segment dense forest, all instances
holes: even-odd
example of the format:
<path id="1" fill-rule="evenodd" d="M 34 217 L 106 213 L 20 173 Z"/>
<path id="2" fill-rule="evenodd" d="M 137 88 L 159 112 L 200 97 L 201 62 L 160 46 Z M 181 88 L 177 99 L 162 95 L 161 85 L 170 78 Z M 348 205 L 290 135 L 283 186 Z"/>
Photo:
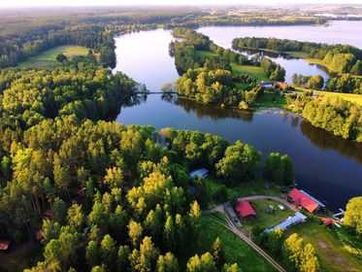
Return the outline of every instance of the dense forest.
<path id="1" fill-rule="evenodd" d="M 246 109 L 256 101 L 263 93 L 263 89 L 257 85 L 254 79 L 247 75 L 243 76 L 233 77 L 232 73 L 228 70 L 218 69 L 198 68 L 196 69 L 190 69 L 181 77 L 176 81 L 176 90 L 179 95 L 189 98 L 194 99 L 198 102 L 205 104 L 210 104 L 219 105 L 223 107 L 237 107 L 241 109 Z M 247 84 L 245 88 L 239 88 L 240 84 L 243 85 Z"/>
<path id="2" fill-rule="evenodd" d="M 345 139 L 362 142 L 362 108 L 358 105 L 347 101 L 337 97 L 329 97 L 323 96 L 313 97 L 312 93 L 305 92 L 297 95 L 293 94 L 288 96 L 288 108 L 299 113 L 314 126 L 325 129 L 330 132 Z"/>

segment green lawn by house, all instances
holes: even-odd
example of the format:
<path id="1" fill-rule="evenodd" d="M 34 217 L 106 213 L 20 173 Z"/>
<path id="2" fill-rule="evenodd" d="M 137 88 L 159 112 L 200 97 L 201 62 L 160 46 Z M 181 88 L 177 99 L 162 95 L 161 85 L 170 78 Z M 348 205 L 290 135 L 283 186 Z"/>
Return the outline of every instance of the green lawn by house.
<path id="1" fill-rule="evenodd" d="M 347 245 L 352 246 L 348 243 L 346 243 L 345 235 L 346 235 L 342 229 L 329 229 L 318 222 L 314 221 L 310 221 L 303 224 L 292 227 L 286 234 L 297 233 L 307 242 L 311 243 L 315 248 L 317 252 L 322 270 L 330 272 L 336 271 L 345 271 L 354 272 L 361 271 L 362 265 L 362 259 L 355 256 L 347 250 Z M 361 250 L 362 243 L 357 244 Z"/>
<path id="2" fill-rule="evenodd" d="M 20 63 L 19 66 L 21 68 L 47 68 L 55 66 L 57 63 L 56 58 L 58 54 L 63 53 L 67 58 L 71 58 L 77 56 L 85 56 L 87 55 L 89 50 L 85 47 L 79 46 L 59 46 L 43 52 L 35 56 L 31 57 L 25 61 Z"/>
<path id="3" fill-rule="evenodd" d="M 268 78 L 262 68 L 258 66 L 246 65 L 231 64 L 233 73 L 238 74 L 247 74 L 256 78 L 259 80 L 268 80 Z"/>
<path id="4" fill-rule="evenodd" d="M 284 206 L 285 210 L 280 210 L 278 206 L 279 203 L 272 200 L 262 199 L 260 200 L 255 200 L 251 202 L 256 212 L 255 218 L 250 218 L 242 221 L 243 226 L 246 230 L 251 231 L 252 227 L 258 227 L 262 229 L 269 228 L 274 226 L 278 224 L 284 220 L 295 213 L 288 208 Z M 273 207 L 273 211 L 270 210 L 270 207 Z"/>
<path id="5" fill-rule="evenodd" d="M 224 248 L 227 261 L 231 263 L 238 263 L 239 267 L 245 272 L 252 271 L 275 271 L 273 267 L 267 262 L 257 253 L 250 247 L 222 225 L 225 220 L 222 214 L 217 213 L 213 214 L 203 215 L 200 220 L 201 228 L 200 246 L 199 249 L 201 252 L 210 250 L 210 247 L 217 237 L 221 239 L 224 245 Z"/>

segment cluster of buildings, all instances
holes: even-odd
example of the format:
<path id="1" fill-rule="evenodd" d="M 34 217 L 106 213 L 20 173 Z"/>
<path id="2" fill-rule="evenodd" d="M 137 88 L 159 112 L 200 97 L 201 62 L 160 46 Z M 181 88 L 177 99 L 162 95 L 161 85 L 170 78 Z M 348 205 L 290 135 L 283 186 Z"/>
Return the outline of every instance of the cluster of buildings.
<path id="1" fill-rule="evenodd" d="M 300 209 L 312 214 L 324 209 L 325 205 L 304 191 L 294 188 L 287 194 L 287 199 L 289 203 L 293 204 L 296 208 Z M 256 217 L 257 213 L 250 201 L 241 198 L 236 201 L 234 208 L 234 210 L 238 218 L 242 220 L 249 218 Z M 298 210 L 294 215 L 290 216 L 283 221 L 276 225 L 266 229 L 265 232 L 270 232 L 277 229 L 286 230 L 292 226 L 298 224 L 305 222 L 308 217 Z M 334 224 L 334 220 L 330 218 L 321 218 L 321 222 L 327 226 Z"/>

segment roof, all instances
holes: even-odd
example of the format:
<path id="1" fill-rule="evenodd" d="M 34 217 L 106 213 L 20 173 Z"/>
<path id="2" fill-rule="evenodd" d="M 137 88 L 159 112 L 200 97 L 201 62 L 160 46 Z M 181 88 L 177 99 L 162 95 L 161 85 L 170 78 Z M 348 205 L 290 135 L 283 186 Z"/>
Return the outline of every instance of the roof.
<path id="1" fill-rule="evenodd" d="M 10 241 L 6 240 L 0 240 L 0 249 L 1 251 L 5 251 L 8 250 L 10 243 Z"/>
<path id="2" fill-rule="evenodd" d="M 299 212 L 296 212 L 294 215 L 289 217 L 279 224 L 275 226 L 272 228 L 266 230 L 268 233 L 277 229 L 284 230 L 288 229 L 290 226 L 298 224 L 304 222 L 307 218 L 305 215 Z"/>
<path id="3" fill-rule="evenodd" d="M 302 207 L 309 212 L 312 213 L 319 207 L 319 205 L 316 201 L 306 194 L 299 190 L 295 188 L 291 190 L 291 191 L 288 195 L 292 200 L 294 203 Z"/>
<path id="4" fill-rule="evenodd" d="M 209 172 L 209 170 L 205 168 L 200 168 L 202 169 L 198 169 L 191 172 L 190 175 L 191 178 L 203 178 L 207 176 Z"/>
<path id="5" fill-rule="evenodd" d="M 235 209 L 238 215 L 241 217 L 255 216 L 256 214 L 256 212 L 252 206 L 249 201 L 240 199 L 242 200 L 238 200 L 236 204 Z"/>
<path id="6" fill-rule="evenodd" d="M 329 226 L 333 224 L 334 222 L 332 218 L 321 218 L 321 222 L 322 221 L 324 225 Z"/>

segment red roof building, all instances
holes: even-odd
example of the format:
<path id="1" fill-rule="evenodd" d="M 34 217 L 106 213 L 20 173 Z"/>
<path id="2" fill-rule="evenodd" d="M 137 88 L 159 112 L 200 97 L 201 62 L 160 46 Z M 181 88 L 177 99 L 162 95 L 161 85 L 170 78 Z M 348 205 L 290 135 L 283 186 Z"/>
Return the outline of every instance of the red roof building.
<path id="1" fill-rule="evenodd" d="M 332 226 L 334 222 L 332 218 L 321 218 L 321 220 L 325 226 Z"/>
<path id="2" fill-rule="evenodd" d="M 0 251 L 6 251 L 8 250 L 10 245 L 10 241 L 4 240 L 0 240 Z"/>
<path id="3" fill-rule="evenodd" d="M 291 191 L 288 195 L 289 200 L 294 203 L 294 204 L 303 208 L 309 212 L 312 213 L 316 211 L 319 207 L 319 204 L 313 199 L 299 190 L 295 188 L 291 190 Z"/>
<path id="4" fill-rule="evenodd" d="M 250 203 L 249 201 L 240 199 L 242 200 L 238 200 L 235 206 L 235 211 L 237 212 L 238 216 L 244 218 L 257 215 L 254 209 Z"/>

